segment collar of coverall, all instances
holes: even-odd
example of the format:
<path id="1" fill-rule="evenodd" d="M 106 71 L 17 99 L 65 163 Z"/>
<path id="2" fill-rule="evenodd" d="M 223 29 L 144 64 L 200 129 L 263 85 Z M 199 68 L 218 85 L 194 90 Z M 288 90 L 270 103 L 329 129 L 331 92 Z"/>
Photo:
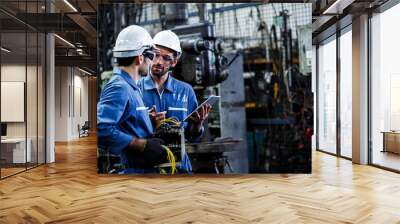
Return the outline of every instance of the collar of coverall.
<path id="1" fill-rule="evenodd" d="M 134 79 L 126 72 L 119 68 L 115 67 L 114 66 L 113 73 L 119 75 L 134 88 L 136 89 L 140 89 L 139 88 Z"/>
<path id="2" fill-rule="evenodd" d="M 151 75 L 149 75 L 145 77 L 144 85 L 144 89 L 147 90 L 157 89 L 156 84 Z M 170 75 L 172 74 L 168 73 L 168 77 L 165 84 L 164 85 L 164 89 L 169 90 L 167 91 L 173 92 L 173 86 L 174 78 Z"/>

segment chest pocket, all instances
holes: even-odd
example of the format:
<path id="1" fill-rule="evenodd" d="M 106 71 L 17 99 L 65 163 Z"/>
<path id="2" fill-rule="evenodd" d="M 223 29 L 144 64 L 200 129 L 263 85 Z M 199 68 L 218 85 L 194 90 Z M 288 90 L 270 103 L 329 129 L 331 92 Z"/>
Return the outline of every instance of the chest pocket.
<path id="1" fill-rule="evenodd" d="M 181 121 L 182 120 L 187 116 L 188 112 L 188 104 L 186 94 L 181 94 L 181 96 L 177 95 L 179 96 L 176 95 L 172 98 L 175 100 L 171 100 L 167 105 L 168 105 L 167 110 L 168 110 L 168 114 L 167 117 L 175 117 L 179 120 Z"/>

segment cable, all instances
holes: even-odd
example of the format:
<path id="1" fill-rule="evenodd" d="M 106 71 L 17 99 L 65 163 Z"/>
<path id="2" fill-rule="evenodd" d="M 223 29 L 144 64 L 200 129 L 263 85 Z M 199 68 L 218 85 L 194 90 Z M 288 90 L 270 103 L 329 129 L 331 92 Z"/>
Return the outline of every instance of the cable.
<path id="1" fill-rule="evenodd" d="M 169 163 L 171 166 L 171 174 L 173 175 L 177 172 L 175 159 L 174 155 L 170 149 L 166 146 L 162 145 L 166 151 L 167 153 L 167 159 Z M 163 168 L 162 170 L 161 168 L 162 171 L 159 173 L 163 173 Z"/>
<path id="2" fill-rule="evenodd" d="M 174 117 L 170 117 L 165 119 L 160 123 L 156 126 L 156 134 L 164 135 L 164 138 L 168 136 L 170 137 L 171 132 L 173 136 L 177 134 L 176 130 L 181 128 L 182 122 L 179 121 L 178 118 Z M 166 150 L 168 163 L 170 164 L 171 168 L 170 174 L 174 175 L 178 171 L 175 157 L 172 151 L 168 146 L 162 145 L 162 147 Z M 182 158 L 181 164 L 183 161 L 183 167 L 190 172 L 191 172 L 192 168 L 191 167 L 189 158 Z M 166 174 L 168 173 L 164 169 L 160 169 L 160 174 Z M 176 144 L 175 142 L 172 146 L 174 148 Z M 182 163 L 180 166 L 181 167 Z"/>
<path id="3" fill-rule="evenodd" d="M 181 122 L 179 122 L 179 120 L 175 117 L 170 117 L 165 119 L 156 126 L 156 130 L 158 130 L 161 126 L 166 125 L 171 126 L 175 126 L 179 127 L 181 126 Z"/>
<path id="4" fill-rule="evenodd" d="M 179 120 L 175 117 L 172 117 L 165 119 L 165 122 L 174 124 L 178 126 L 180 126 L 181 122 L 179 122 Z"/>

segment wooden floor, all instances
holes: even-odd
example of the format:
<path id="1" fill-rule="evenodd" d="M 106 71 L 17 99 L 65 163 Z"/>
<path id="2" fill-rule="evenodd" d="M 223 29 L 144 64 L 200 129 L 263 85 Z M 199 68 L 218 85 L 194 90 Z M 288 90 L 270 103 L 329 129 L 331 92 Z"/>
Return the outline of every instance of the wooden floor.
<path id="1" fill-rule="evenodd" d="M 19 167 L 15 167 L 8 168 L 10 167 L 5 168 L 1 168 L 1 178 L 4 178 L 27 170 L 28 169 L 32 169 L 36 167 L 38 165 L 34 164 L 28 164 L 27 167 L 19 165 Z"/>
<path id="2" fill-rule="evenodd" d="M 26 170 L 25 166 L 24 168 L 1 168 L 1 176 L 2 178 L 5 177 L 21 172 Z"/>
<path id="3" fill-rule="evenodd" d="M 350 223 L 400 223 L 400 175 L 368 166 L 351 165 L 351 162 L 318 152 L 313 153 L 313 175 L 258 175 L 236 176 L 167 177 L 109 176 L 96 174 L 96 139 L 92 137 L 80 141 L 57 145 L 56 163 L 39 167 L 21 174 L 0 181 L 0 223 L 178 223 Z"/>

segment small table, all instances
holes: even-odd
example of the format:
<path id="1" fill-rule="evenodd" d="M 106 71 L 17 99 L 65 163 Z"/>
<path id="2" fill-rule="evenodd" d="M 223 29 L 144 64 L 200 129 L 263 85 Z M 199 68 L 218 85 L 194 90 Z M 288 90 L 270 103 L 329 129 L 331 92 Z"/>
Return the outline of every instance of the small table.
<path id="1" fill-rule="evenodd" d="M 400 131 L 384 131 L 380 133 L 383 133 L 383 148 L 382 152 L 389 152 L 393 153 L 400 154 Z"/>

